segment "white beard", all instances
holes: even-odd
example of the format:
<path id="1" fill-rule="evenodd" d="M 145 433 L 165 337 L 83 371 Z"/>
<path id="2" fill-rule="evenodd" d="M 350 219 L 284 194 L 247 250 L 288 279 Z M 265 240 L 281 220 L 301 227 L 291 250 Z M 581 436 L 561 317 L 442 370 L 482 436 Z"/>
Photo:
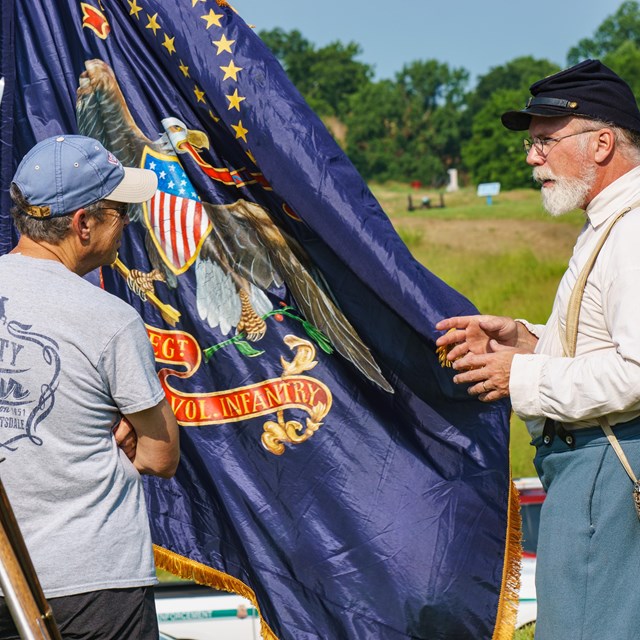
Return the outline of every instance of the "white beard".
<path id="1" fill-rule="evenodd" d="M 546 167 L 534 167 L 533 176 L 536 181 L 541 183 L 547 180 L 554 180 L 554 186 L 542 188 L 542 202 L 545 209 L 554 217 L 562 215 L 578 208 L 583 208 L 587 201 L 588 195 L 592 188 L 596 177 L 596 170 L 595 165 L 584 169 L 582 178 L 569 178 L 557 176 Z"/>

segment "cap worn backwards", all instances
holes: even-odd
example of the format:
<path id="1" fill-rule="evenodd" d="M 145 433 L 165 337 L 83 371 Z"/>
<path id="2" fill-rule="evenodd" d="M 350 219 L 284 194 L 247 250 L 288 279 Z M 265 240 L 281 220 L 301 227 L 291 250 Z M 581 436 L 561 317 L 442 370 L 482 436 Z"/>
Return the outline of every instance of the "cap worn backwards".
<path id="1" fill-rule="evenodd" d="M 590 59 L 531 84 L 530 91 L 532 95 L 524 109 L 509 111 L 503 114 L 501 118 L 503 125 L 512 130 L 528 130 L 532 116 L 549 117 L 578 116 L 605 121 L 625 129 L 640 132 L 640 113 L 633 93 L 628 84 L 614 72 L 598 60 Z"/>
<path id="2" fill-rule="evenodd" d="M 140 203 L 149 200 L 157 189 L 157 176 L 150 170 L 123 167 L 119 160 L 98 141 L 88 137 L 77 135 L 61 135 L 45 139 L 34 146 L 23 158 L 12 180 L 22 193 L 29 205 L 25 213 L 34 217 L 43 218 L 63 216 L 103 199 L 126 203 Z"/>

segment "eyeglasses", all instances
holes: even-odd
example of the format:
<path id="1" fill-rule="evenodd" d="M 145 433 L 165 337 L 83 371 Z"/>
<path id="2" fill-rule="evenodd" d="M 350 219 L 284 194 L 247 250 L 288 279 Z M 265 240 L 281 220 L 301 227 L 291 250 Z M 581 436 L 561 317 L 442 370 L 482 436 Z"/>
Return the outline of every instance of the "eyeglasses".
<path id="1" fill-rule="evenodd" d="M 123 219 L 128 216 L 130 212 L 129 205 L 124 203 L 122 204 L 105 206 L 101 207 L 97 207 L 97 210 L 104 211 L 115 211 L 119 217 L 119 218 Z"/>
<path id="2" fill-rule="evenodd" d="M 546 157 L 552 149 L 552 143 L 557 143 L 564 139 L 575 136 L 597 131 L 601 129 L 593 129 L 591 130 L 585 130 L 577 132 L 556 138 L 549 137 L 543 138 L 535 137 L 532 139 L 523 139 L 523 145 L 525 153 L 527 156 L 533 147 L 537 153 L 542 157 Z M 547 148 L 545 153 L 545 147 Z"/>

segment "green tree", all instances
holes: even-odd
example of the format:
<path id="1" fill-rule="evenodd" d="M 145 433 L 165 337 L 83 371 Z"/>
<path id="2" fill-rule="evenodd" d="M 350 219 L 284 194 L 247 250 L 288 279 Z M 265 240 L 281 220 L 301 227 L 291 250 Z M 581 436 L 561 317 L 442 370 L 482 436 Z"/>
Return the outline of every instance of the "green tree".
<path id="1" fill-rule="evenodd" d="M 640 96 L 640 47 L 630 40 L 626 40 L 614 51 L 603 57 L 603 62 L 628 82 L 633 92 L 636 97 Z"/>
<path id="2" fill-rule="evenodd" d="M 504 128 L 500 120 L 501 114 L 510 109 L 523 108 L 530 94 L 529 89 L 530 85 L 543 78 L 559 71 L 559 67 L 547 60 L 524 56 L 495 67 L 479 78 L 475 90 L 467 96 L 468 109 L 465 115 L 470 124 L 471 138 L 463 141 L 462 152 L 463 168 L 467 169 L 474 183 L 500 181 L 503 189 L 507 189 L 532 185 L 531 174 L 523 160 L 521 152 L 522 148 L 521 141 L 525 134 L 515 134 Z"/>
<path id="3" fill-rule="evenodd" d="M 529 91 L 508 89 L 494 91 L 473 119 L 471 139 L 463 145 L 462 153 L 465 165 L 470 172 L 474 183 L 499 181 L 504 190 L 532 186 L 531 169 L 525 162 L 522 140 L 527 132 L 514 132 L 507 129 L 502 125 L 500 117 L 504 112 L 524 104 Z"/>
<path id="4" fill-rule="evenodd" d="M 572 65 L 586 58 L 601 58 L 616 51 L 625 41 L 629 41 L 640 47 L 640 7 L 637 1 L 631 0 L 625 0 L 614 14 L 605 19 L 595 32 L 593 37 L 580 40 L 577 45 L 570 49 L 568 55 L 568 63 Z"/>
<path id="5" fill-rule="evenodd" d="M 314 48 L 313 44 L 309 41 L 297 30 L 286 32 L 279 27 L 272 30 L 262 30 L 258 34 L 267 46 L 278 59 L 284 68 L 293 84 L 299 88 L 304 81 L 313 56 Z"/>
<path id="6" fill-rule="evenodd" d="M 372 67 L 354 59 L 361 54 L 361 47 L 353 42 L 345 45 L 340 42 L 334 42 L 315 51 L 303 93 L 312 107 L 322 115 L 334 115 L 342 118 L 346 115 L 349 105 L 349 97 L 371 82 L 373 72 Z"/>
<path id="7" fill-rule="evenodd" d="M 416 100 L 424 111 L 431 111 L 440 106 L 459 108 L 464 103 L 465 90 L 469 80 L 469 73 L 464 68 L 450 68 L 448 64 L 431 59 L 426 61 L 418 60 L 405 65 L 396 76 L 396 83 L 402 87 L 407 97 Z"/>
<path id="8" fill-rule="evenodd" d="M 312 107 L 319 115 L 344 117 L 348 109 L 349 97 L 369 83 L 373 74 L 371 66 L 355 59 L 362 53 L 359 44 L 351 42 L 346 45 L 337 41 L 320 48 L 316 48 L 296 30 L 286 32 L 277 28 L 269 31 L 262 31 L 258 34 L 282 64 L 290 79 Z"/>
<path id="9" fill-rule="evenodd" d="M 353 95 L 350 101 L 350 110 L 347 120 L 347 151 L 353 161 L 366 178 L 410 180 L 417 180 L 436 185 L 441 184 L 446 178 L 446 170 L 460 162 L 460 141 L 463 137 L 461 112 L 463 108 L 468 72 L 463 69 L 454 69 L 435 60 L 411 62 L 397 74 L 395 82 L 390 80 L 369 84 Z"/>
<path id="10" fill-rule="evenodd" d="M 400 172 L 396 165 L 403 154 L 401 126 L 404 111 L 406 107 L 404 93 L 398 85 L 390 80 L 383 80 L 363 86 L 360 91 L 351 96 L 349 113 L 346 120 L 347 130 L 346 143 L 347 153 L 365 179 L 375 178 L 384 180 L 397 177 Z"/>
<path id="11" fill-rule="evenodd" d="M 407 154 L 404 160 L 404 175 L 422 180 L 438 186 L 446 181 L 446 170 L 460 165 L 461 143 L 471 134 L 464 114 L 466 91 L 469 79 L 469 72 L 462 68 L 451 68 L 448 64 L 433 60 L 411 62 L 403 67 L 396 77 L 397 82 L 405 93 L 407 105 L 403 123 L 406 134 L 406 146 Z"/>
<path id="12" fill-rule="evenodd" d="M 560 70 L 558 66 L 545 59 L 536 59 L 530 56 L 524 56 L 513 59 L 504 64 L 491 68 L 486 74 L 479 76 L 475 89 L 467 96 L 468 115 L 471 119 L 482 108 L 493 93 L 498 90 L 519 90 L 526 91 L 530 85 L 539 80 Z"/>

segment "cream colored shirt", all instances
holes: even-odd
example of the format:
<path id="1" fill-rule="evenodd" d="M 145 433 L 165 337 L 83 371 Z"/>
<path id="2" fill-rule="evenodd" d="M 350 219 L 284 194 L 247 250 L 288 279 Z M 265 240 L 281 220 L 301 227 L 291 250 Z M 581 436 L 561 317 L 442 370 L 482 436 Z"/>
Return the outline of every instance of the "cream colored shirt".
<path id="1" fill-rule="evenodd" d="M 640 167 L 636 167 L 610 185 L 594 198 L 586 210 L 586 221 L 578 238 L 567 270 L 560 282 L 550 317 L 546 325 L 525 325 L 539 338 L 534 355 L 515 355 L 511 368 L 510 392 L 513 409 L 526 423 L 533 438 L 541 434 L 546 416 L 579 427 L 596 425 L 598 416 L 607 415 L 611 425 L 630 420 L 640 415 L 640 204 Z M 635 203 L 635 207 L 615 225 L 603 247 L 586 284 L 580 316 L 575 359 L 563 357 L 558 324 L 564 333 L 569 298 L 582 268 L 590 256 L 598 240 L 614 217 L 625 208 Z"/>

